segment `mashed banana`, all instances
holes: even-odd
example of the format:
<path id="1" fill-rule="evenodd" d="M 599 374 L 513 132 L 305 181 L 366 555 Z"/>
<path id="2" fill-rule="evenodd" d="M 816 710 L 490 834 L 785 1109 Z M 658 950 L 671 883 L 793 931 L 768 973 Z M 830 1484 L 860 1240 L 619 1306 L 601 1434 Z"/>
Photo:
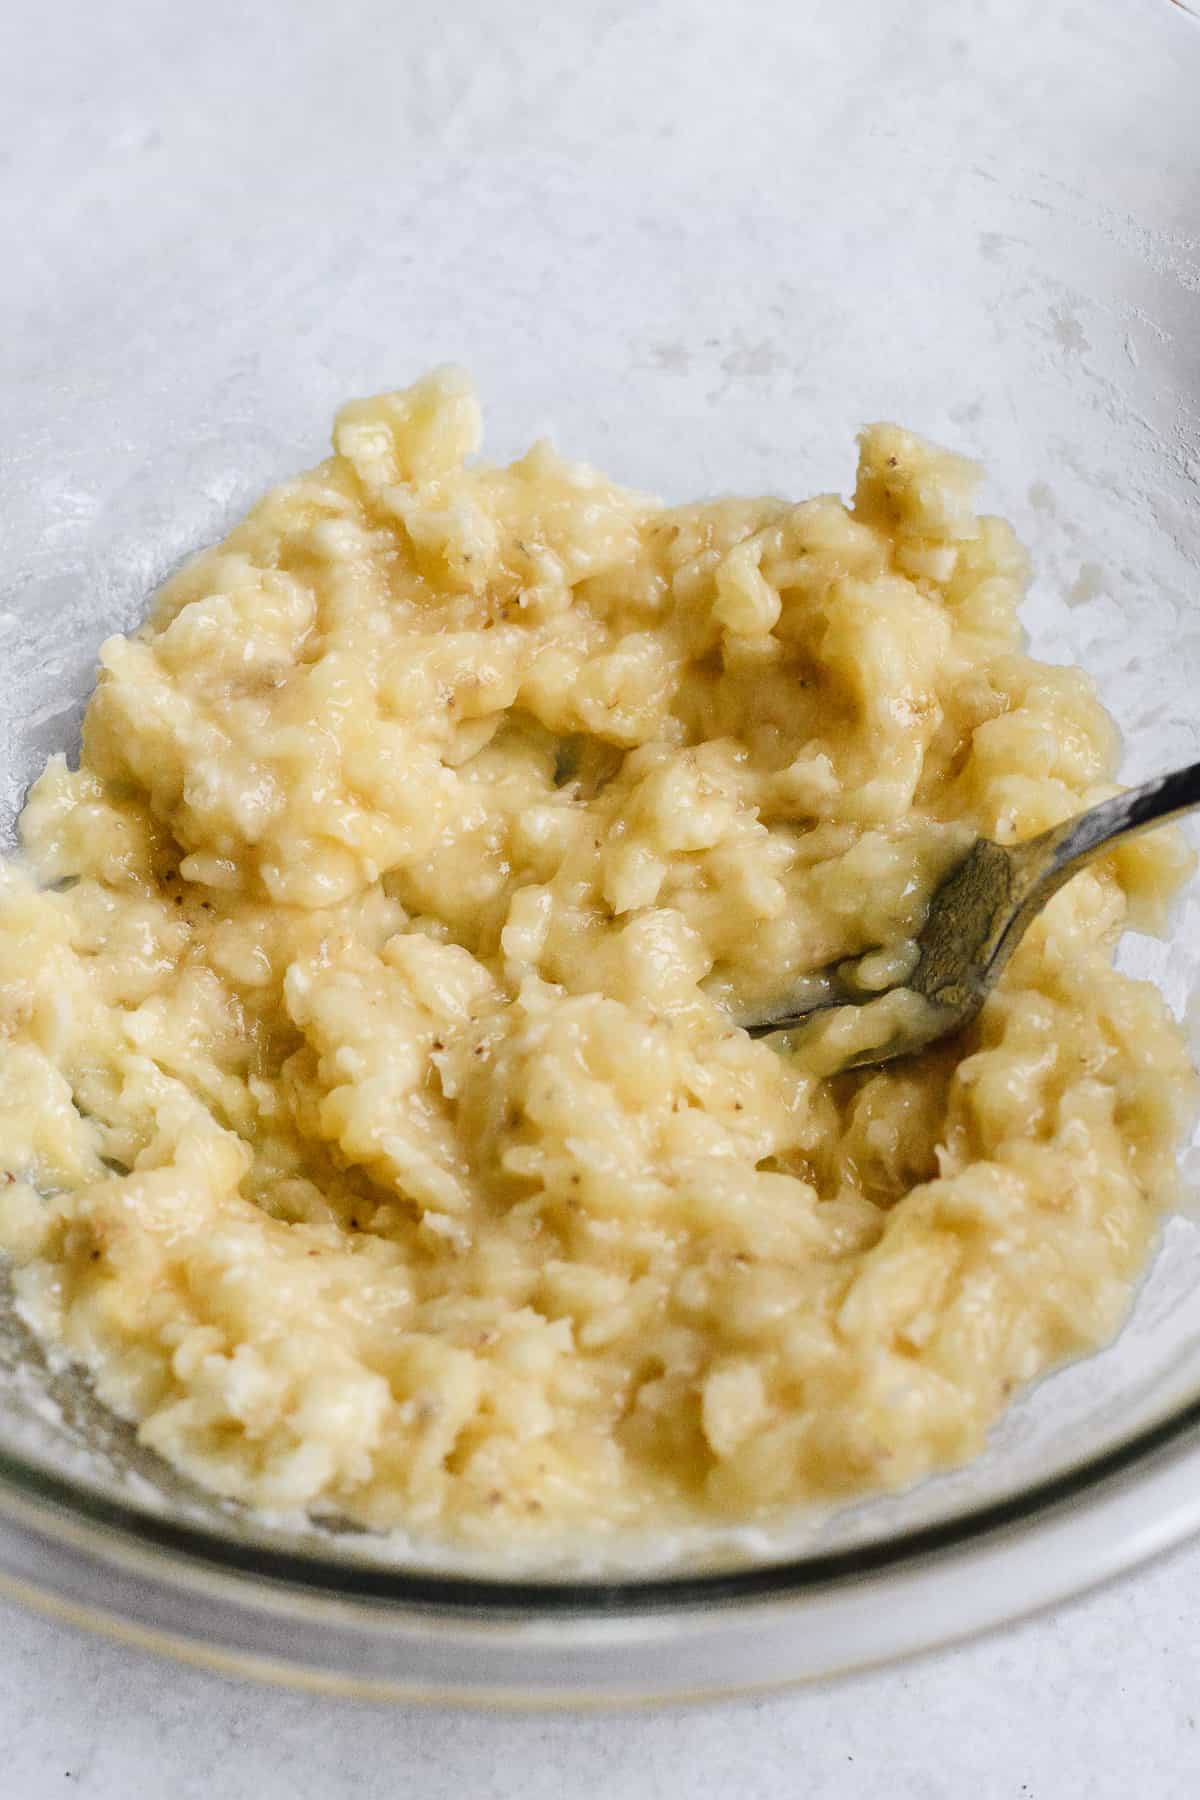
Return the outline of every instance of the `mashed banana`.
<path id="1" fill-rule="evenodd" d="M 270 494 L 233 533 L 167 583 L 143 632 L 106 643 L 77 773 L 56 757 L 33 788 L 20 824 L 25 858 L 0 872 L 0 1229 L 25 1311 L 165 1457 L 219 1493 L 476 1542 L 736 1517 L 903 1483 L 975 1451 L 1015 1385 L 1114 1332 L 1174 1181 L 1173 1147 L 1192 1102 L 1192 1077 L 1179 1035 L 1154 989 L 1113 972 L 1110 952 L 1133 903 L 1150 924 L 1187 864 L 1170 834 L 1140 839 L 1074 879 L 1033 928 L 971 1034 L 914 1062 L 827 1080 L 785 1045 L 751 1041 L 735 1022 L 837 958 L 870 952 L 865 977 L 882 986 L 905 968 L 931 886 L 977 831 L 1020 839 L 1111 792 L 1116 736 L 1085 675 L 1023 656 L 1016 617 L 1026 565 L 1007 525 L 974 512 L 975 469 L 890 425 L 864 432 L 854 501 L 728 500 L 667 510 L 538 445 L 512 467 L 463 466 L 480 433 L 470 385 L 444 370 L 411 389 L 344 408 L 331 461 Z"/>

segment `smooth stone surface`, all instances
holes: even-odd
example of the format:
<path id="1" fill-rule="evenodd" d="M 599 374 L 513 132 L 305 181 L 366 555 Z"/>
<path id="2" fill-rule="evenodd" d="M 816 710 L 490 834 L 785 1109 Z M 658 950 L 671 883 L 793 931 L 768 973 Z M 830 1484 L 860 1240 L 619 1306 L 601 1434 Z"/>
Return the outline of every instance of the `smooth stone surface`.
<path id="1" fill-rule="evenodd" d="M 175 1665 L 0 1606 L 0 1791 L 16 1800 L 160 1800 L 378 1800 L 401 1794 L 416 1800 L 772 1800 L 1153 1800 L 1193 1800 L 1200 1786 L 1200 1546 L 1060 1611 L 988 1639 L 880 1672 L 758 1700 L 630 1714 L 486 1715 L 361 1704 L 261 1688 Z"/>

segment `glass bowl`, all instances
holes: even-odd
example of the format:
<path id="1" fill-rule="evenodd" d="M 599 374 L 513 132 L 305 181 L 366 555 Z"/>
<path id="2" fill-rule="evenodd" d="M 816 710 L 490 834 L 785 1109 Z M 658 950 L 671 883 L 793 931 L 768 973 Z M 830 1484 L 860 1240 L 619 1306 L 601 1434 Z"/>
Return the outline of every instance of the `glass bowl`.
<path id="1" fill-rule="evenodd" d="M 33 21 L 13 131 L 24 161 L 8 205 L 17 237 L 32 246 L 19 362 L 9 382 L 0 610 L 0 823 L 49 751 L 71 747 L 102 636 L 134 625 L 158 581 L 275 479 L 321 456 L 331 411 L 347 394 L 398 385 L 448 355 L 474 368 L 493 422 L 489 450 L 505 455 L 552 419 L 560 445 L 670 499 L 724 489 L 805 493 L 846 485 L 859 423 L 890 416 L 987 461 L 992 506 L 1013 519 L 1036 559 L 1027 619 L 1036 652 L 1089 667 L 1124 730 L 1129 778 L 1200 757 L 1200 249 L 1197 244 L 1200 36 L 1178 7 L 927 4 L 916 23 L 879 0 L 805 12 L 757 0 L 740 10 L 736 46 L 724 13 L 671 0 L 634 24 L 582 9 L 553 30 L 518 6 L 491 20 L 486 56 L 462 21 L 406 20 L 402 47 L 382 8 L 351 41 L 323 9 L 298 8 L 286 33 L 270 4 L 226 33 L 197 17 L 114 47 L 103 8 L 69 35 Z M 499 1577 L 363 1534 L 251 1517 L 174 1477 L 35 1344 L 0 1298 L 0 1586 L 129 1638 L 227 1667 L 361 1693 L 539 1703 L 632 1700 L 770 1685 L 878 1662 L 1018 1615 L 1130 1566 L 1200 1526 L 1200 1230 L 1174 1216 L 1118 1341 L 1020 1397 L 976 1463 L 898 1495 L 769 1533 L 730 1531 L 702 1565 L 632 1545 L 624 1564 Z M 1184 1010 L 1200 969 L 1200 887 L 1192 886 L 1165 942 L 1129 939 L 1122 956 Z"/>

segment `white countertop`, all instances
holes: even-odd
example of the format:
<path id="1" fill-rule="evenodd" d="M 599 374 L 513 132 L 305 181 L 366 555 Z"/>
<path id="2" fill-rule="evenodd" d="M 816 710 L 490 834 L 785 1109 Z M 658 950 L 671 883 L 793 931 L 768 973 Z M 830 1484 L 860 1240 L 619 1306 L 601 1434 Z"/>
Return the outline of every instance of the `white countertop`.
<path id="1" fill-rule="evenodd" d="M 0 210 L 9 279 L 0 290 L 6 554 L 52 605 L 86 579 L 100 584 L 107 626 L 129 624 L 159 576 L 270 480 L 318 455 L 333 407 L 347 395 L 405 381 L 442 358 L 467 362 L 479 377 L 497 455 L 553 419 L 565 448 L 666 493 L 842 480 L 855 424 L 884 413 L 997 455 L 1002 483 L 1020 470 L 1020 434 L 987 322 L 963 317 L 921 256 L 944 206 L 972 206 L 1007 138 L 1028 158 L 1028 194 L 1086 295 L 1092 247 L 1155 211 L 1164 307 L 1196 305 L 1175 264 L 1196 232 L 1163 185 L 1183 90 L 1167 95 L 1163 72 L 1195 46 L 1164 0 L 928 0 L 917 10 L 881 0 L 644 0 L 492 0 L 415 10 L 387 0 L 222 0 L 169 8 L 150 0 L 45 0 L 0 18 Z M 762 1701 L 616 1717 L 487 1717 L 371 1707 L 243 1686 L 0 1608 L 0 1793 L 20 1800 L 85 1793 L 92 1800 L 366 1800 L 401 1792 L 413 1800 L 760 1799 L 866 1795 L 884 1800 L 1168 1800 L 1200 1791 L 1200 1547 L 1050 1617 L 904 1667 Z M 1124 90 L 1136 97 L 1105 211 L 1040 168 L 1039 117 L 1070 100 L 1083 130 L 1099 130 Z M 1043 335 L 1047 361 L 1078 349 L 1082 327 L 1021 285 L 1019 242 L 1003 220 L 965 233 L 960 266 L 1008 284 L 1019 328 Z M 902 220 L 874 180 L 901 163 Z M 948 146 L 975 170 L 953 185 L 942 179 Z M 1080 76 L 1067 97 L 1054 68 L 1077 56 Z M 990 107 L 964 101 L 963 70 Z M 63 726 L 49 708 L 47 750 Z"/>
<path id="2" fill-rule="evenodd" d="M 0 1607 L 0 1792 L 23 1800 L 385 1800 L 600 1800 L 957 1800 L 1192 1800 L 1200 1787 L 1200 1550 L 1198 1546 L 1057 1613 L 974 1644 L 884 1671 L 764 1699 L 623 1715 L 484 1715 L 351 1703 L 245 1685 L 85 1636 L 57 1624 Z"/>

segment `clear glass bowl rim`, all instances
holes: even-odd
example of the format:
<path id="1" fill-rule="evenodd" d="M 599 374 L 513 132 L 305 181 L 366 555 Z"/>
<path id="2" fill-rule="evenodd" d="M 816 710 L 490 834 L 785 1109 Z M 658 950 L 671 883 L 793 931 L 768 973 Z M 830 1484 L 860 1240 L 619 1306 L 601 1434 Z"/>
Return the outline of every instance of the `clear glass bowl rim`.
<path id="1" fill-rule="evenodd" d="M 1169 1452 L 1200 1460 L 1200 1393 L 1159 1420 L 1092 1456 L 1008 1495 L 875 1541 L 728 1569 L 631 1577 L 567 1578 L 529 1574 L 511 1578 L 370 1563 L 327 1556 L 244 1533 L 236 1537 L 137 1508 L 83 1486 L 0 1448 L 0 1513 L 19 1514 L 23 1501 L 84 1528 L 89 1547 L 102 1555 L 115 1544 L 151 1554 L 161 1569 L 176 1559 L 223 1576 L 269 1582 L 276 1588 L 368 1607 L 388 1605 L 488 1618 L 589 1618 L 643 1615 L 799 1596 L 893 1573 L 1062 1513 Z"/>

